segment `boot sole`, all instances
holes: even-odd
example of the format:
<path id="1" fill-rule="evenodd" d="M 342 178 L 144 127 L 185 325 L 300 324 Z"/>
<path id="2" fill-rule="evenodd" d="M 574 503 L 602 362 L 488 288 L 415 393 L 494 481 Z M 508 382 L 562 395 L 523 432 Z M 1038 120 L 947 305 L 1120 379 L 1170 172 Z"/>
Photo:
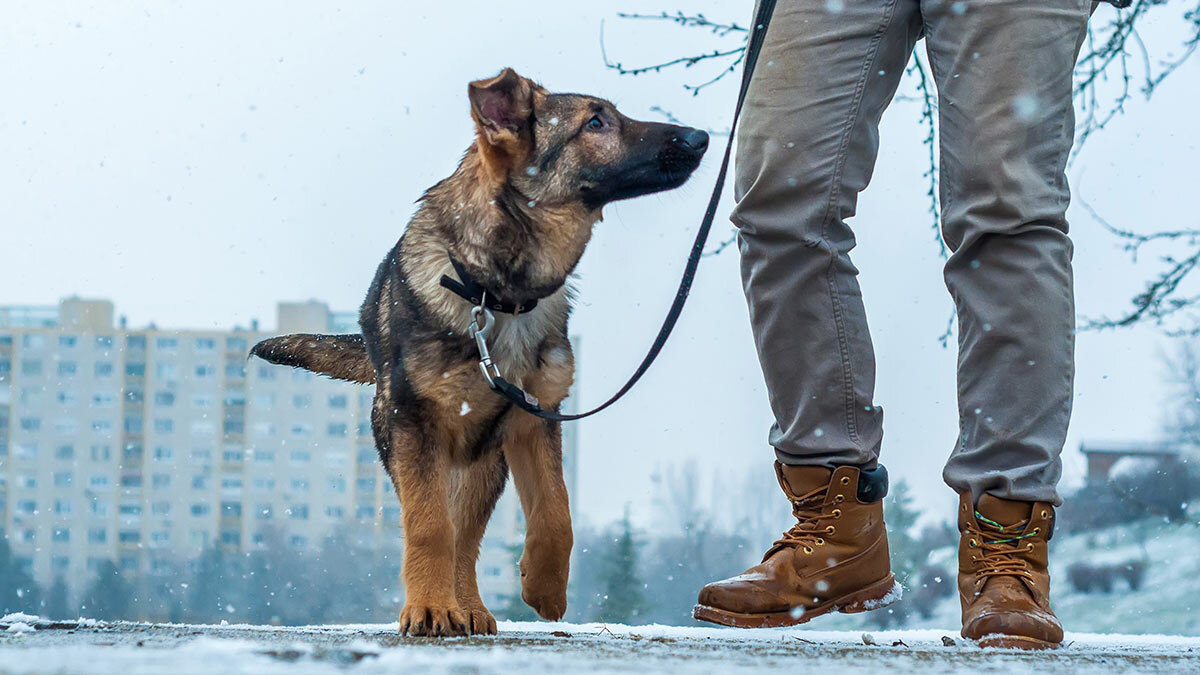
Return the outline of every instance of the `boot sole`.
<path id="1" fill-rule="evenodd" d="M 1060 648 L 1062 644 L 1025 636 L 1007 635 L 993 635 L 980 638 L 977 643 L 980 648 L 1018 649 L 1023 650 L 1051 650 Z"/>
<path id="2" fill-rule="evenodd" d="M 901 599 L 902 589 L 895 581 L 891 573 L 886 578 L 862 589 L 804 611 L 800 616 L 794 616 L 791 611 L 766 613 L 739 613 L 704 605 L 696 605 L 693 610 L 693 618 L 731 627 L 744 628 L 767 628 L 793 626 L 805 623 L 820 616 L 836 611 L 847 614 L 860 613 L 886 607 Z"/>

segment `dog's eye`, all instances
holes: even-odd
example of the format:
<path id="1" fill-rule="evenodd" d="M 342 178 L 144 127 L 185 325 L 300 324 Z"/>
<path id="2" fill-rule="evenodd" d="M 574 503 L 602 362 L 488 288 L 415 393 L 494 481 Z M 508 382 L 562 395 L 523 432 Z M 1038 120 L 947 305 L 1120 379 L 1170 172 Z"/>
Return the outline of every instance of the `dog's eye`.
<path id="1" fill-rule="evenodd" d="M 594 116 L 586 123 L 586 127 L 591 130 L 600 130 L 605 126 L 603 120 L 598 116 Z"/>

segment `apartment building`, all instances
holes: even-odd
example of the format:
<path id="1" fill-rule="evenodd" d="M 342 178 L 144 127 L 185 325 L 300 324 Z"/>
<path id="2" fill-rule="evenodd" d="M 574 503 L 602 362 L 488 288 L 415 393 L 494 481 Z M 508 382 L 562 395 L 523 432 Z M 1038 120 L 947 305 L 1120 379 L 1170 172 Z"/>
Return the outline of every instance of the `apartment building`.
<path id="1" fill-rule="evenodd" d="M 115 320 L 111 301 L 70 298 L 53 307 L 0 307 L 0 524 L 17 557 L 42 585 L 58 576 L 87 582 L 103 560 L 112 560 L 129 575 L 163 574 L 173 562 L 194 559 L 211 543 L 236 552 L 262 545 L 265 528 L 276 528 L 294 550 L 313 549 L 335 529 L 349 533 L 357 546 L 400 548 L 400 506 L 374 447 L 369 418 L 373 389 L 247 358 L 248 348 L 263 337 L 288 332 L 356 331 L 355 313 L 335 313 L 317 301 L 278 304 L 277 331 L 259 331 L 256 326 L 225 331 L 130 328 Z M 485 539 L 478 572 L 485 602 L 496 603 L 519 587 L 508 546 L 521 539 L 524 523 L 512 488 L 502 498 Z M 573 427 L 565 429 L 568 487 L 574 492 L 576 446 Z"/>

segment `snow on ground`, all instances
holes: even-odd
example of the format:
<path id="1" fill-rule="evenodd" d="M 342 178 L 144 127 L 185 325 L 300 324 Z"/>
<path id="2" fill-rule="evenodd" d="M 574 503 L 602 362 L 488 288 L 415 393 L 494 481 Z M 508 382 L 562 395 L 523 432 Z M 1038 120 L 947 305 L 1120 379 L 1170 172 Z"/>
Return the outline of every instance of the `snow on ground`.
<path id="1" fill-rule="evenodd" d="M 270 626 L 52 622 L 34 619 L 35 632 L 0 634 L 0 673 L 74 673 L 134 675 L 147 674 L 238 673 L 472 673 L 639 673 L 775 673 L 802 668 L 822 673 L 873 672 L 1004 673 L 1035 668 L 1042 673 L 1095 673 L 1134 670 L 1141 672 L 1200 672 L 1200 638 L 1142 635 L 1068 634 L 1066 649 L 1034 653 L 978 648 L 946 630 L 881 631 L 865 636 L 860 632 L 783 629 L 740 630 L 723 628 L 500 622 L 501 636 L 439 640 L 400 638 L 394 624 L 283 628 Z"/>

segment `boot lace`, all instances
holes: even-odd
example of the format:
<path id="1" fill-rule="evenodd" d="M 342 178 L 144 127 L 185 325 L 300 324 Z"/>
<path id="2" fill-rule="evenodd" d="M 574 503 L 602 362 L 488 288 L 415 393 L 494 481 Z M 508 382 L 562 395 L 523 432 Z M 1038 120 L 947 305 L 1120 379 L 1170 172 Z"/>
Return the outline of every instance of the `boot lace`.
<path id="1" fill-rule="evenodd" d="M 815 546 L 822 546 L 826 543 L 823 537 L 834 534 L 836 530 L 835 525 L 822 525 L 823 521 L 841 518 L 841 509 L 835 508 L 826 514 L 823 509 L 828 486 L 822 486 L 810 492 L 791 500 L 793 516 L 798 520 L 797 524 L 784 533 L 780 539 L 775 542 L 767 556 L 782 548 L 802 547 L 806 554 L 812 554 Z"/>
<path id="2" fill-rule="evenodd" d="M 970 536 L 968 546 L 979 550 L 980 554 L 972 558 L 980 565 L 977 574 L 977 584 L 981 585 L 988 578 L 998 576 L 1014 576 L 1033 580 L 1026 559 L 1017 555 L 1032 550 L 1032 543 L 1021 544 L 1022 540 L 1037 536 L 1040 531 L 1036 528 L 1029 533 L 1019 534 L 1028 523 L 1028 519 L 1006 526 L 989 519 L 975 510 L 975 519 L 981 526 L 968 525 L 967 531 Z"/>

